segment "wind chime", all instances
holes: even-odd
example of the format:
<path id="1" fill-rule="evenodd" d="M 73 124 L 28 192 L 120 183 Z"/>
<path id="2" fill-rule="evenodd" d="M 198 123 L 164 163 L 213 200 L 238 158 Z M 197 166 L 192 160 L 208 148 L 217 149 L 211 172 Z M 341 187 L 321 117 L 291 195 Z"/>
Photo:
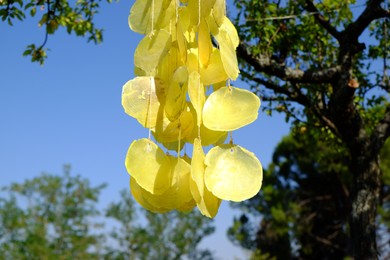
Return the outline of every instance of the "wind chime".
<path id="1" fill-rule="evenodd" d="M 122 104 L 126 113 L 137 120 L 141 125 L 149 130 L 149 137 L 133 141 L 128 150 L 125 163 L 127 171 L 130 175 L 130 189 L 136 201 L 145 208 L 153 212 L 162 213 L 173 210 L 191 211 L 196 205 L 202 214 L 211 218 L 216 216 L 222 199 L 237 202 L 251 198 L 259 192 L 262 182 L 262 165 L 253 153 L 234 143 L 231 136 L 231 132 L 251 123 L 257 119 L 260 102 L 259 98 L 250 91 L 231 86 L 229 81 L 238 78 L 239 71 L 236 54 L 239 38 L 235 27 L 226 16 L 226 0 L 137 0 L 132 7 L 129 16 L 129 26 L 134 31 L 145 35 L 135 50 L 134 59 L 136 77 L 123 85 Z M 185 154 L 181 156 L 183 148 L 188 142 L 193 145 L 192 158 Z M 163 146 L 166 151 L 174 151 L 175 156 L 165 152 L 157 143 Z M 205 146 L 213 146 L 205 155 L 204 151 Z M 230 141 L 225 143 L 230 132 Z"/>

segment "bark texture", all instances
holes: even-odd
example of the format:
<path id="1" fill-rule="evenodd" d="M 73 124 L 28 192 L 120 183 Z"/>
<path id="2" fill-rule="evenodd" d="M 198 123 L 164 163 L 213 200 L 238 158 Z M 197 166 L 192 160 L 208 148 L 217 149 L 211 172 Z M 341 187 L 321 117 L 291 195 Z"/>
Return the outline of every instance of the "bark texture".
<path id="1" fill-rule="evenodd" d="M 328 68 L 302 70 L 295 68 L 290 68 L 273 60 L 269 57 L 251 53 L 250 45 L 242 42 L 237 50 L 239 58 L 254 71 L 259 75 L 267 75 L 263 77 L 255 75 L 243 75 L 277 94 L 285 96 L 289 100 L 297 103 L 303 106 L 320 120 L 320 122 L 338 136 L 348 148 L 351 159 L 350 171 L 354 182 L 352 193 L 350 219 L 349 223 L 351 235 L 351 251 L 356 260 L 378 259 L 378 254 L 376 240 L 376 219 L 381 183 L 381 174 L 379 166 L 379 153 L 385 141 L 390 135 L 390 106 L 387 107 L 385 115 L 373 131 L 367 133 L 365 123 L 354 102 L 356 87 L 353 83 L 352 66 L 354 58 L 365 49 L 365 45 L 359 42 L 359 38 L 363 32 L 374 20 L 390 16 L 389 10 L 384 10 L 380 5 L 384 0 L 371 0 L 367 2 L 365 9 L 357 19 L 340 31 L 331 24 L 317 9 L 313 1 L 305 0 L 307 12 L 316 13 L 315 18 L 319 25 L 337 40 L 339 47 L 337 64 Z M 323 102 L 315 101 L 303 91 L 297 84 L 311 84 L 324 83 L 332 84 L 332 94 L 329 100 Z M 268 80 L 269 76 L 278 78 L 285 82 L 289 83 L 289 87 L 282 86 Z"/>

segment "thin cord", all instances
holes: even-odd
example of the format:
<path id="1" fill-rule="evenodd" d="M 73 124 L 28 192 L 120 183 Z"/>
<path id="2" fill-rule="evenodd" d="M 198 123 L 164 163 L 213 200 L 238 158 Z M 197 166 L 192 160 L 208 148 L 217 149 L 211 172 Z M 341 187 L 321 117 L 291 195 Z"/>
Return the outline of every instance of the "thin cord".
<path id="1" fill-rule="evenodd" d="M 198 103 L 200 103 L 200 60 L 199 43 L 199 28 L 200 24 L 201 10 L 200 0 L 198 0 L 198 36 L 198 51 L 197 49 L 198 55 L 198 61 L 197 59 L 198 64 L 197 68 L 198 72 L 197 79 L 197 85 L 198 99 Z M 198 136 L 199 140 L 201 140 L 200 133 L 200 125 L 198 125 L 198 121 L 197 124 L 198 132 Z M 200 120 L 197 117 L 197 121 Z M 198 117 L 200 116 L 199 114 Z"/>
<path id="2" fill-rule="evenodd" d="M 304 13 L 296 15 L 291 15 L 276 17 L 270 17 L 255 19 L 246 19 L 246 21 L 253 22 L 265 21 L 272 20 L 280 20 L 293 19 L 295 18 L 308 16 L 320 14 L 322 13 L 318 12 L 306 12 L 308 13 Z M 365 6 L 365 4 L 360 4 L 362 5 L 358 5 L 350 7 L 350 9 L 353 9 Z M 336 9 L 334 10 L 332 10 L 324 13 L 332 13 L 337 12 L 341 9 Z"/>
<path id="3" fill-rule="evenodd" d="M 180 158 L 180 153 L 181 139 L 181 123 L 179 118 L 179 133 L 178 142 L 178 146 L 177 150 L 178 158 Z"/>
<path id="4" fill-rule="evenodd" d="M 148 139 L 151 140 L 151 115 L 150 117 L 151 109 L 151 103 L 152 90 L 155 89 L 155 84 L 154 79 L 151 75 L 150 80 L 150 86 L 148 108 L 147 114 L 148 126 L 149 131 L 148 132 Z"/>
<path id="5" fill-rule="evenodd" d="M 155 4 L 154 0 L 152 0 L 151 12 L 152 10 L 151 19 L 152 24 L 151 27 L 151 35 L 155 34 L 154 33 L 154 17 L 155 19 L 154 15 L 155 9 Z"/>

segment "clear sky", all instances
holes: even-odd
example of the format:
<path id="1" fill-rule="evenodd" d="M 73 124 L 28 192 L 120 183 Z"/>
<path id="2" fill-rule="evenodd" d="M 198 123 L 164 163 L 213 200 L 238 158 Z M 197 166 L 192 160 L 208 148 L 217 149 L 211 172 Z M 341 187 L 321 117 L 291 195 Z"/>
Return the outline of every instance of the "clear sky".
<path id="1" fill-rule="evenodd" d="M 101 45 L 86 44 L 86 39 L 68 35 L 64 30 L 60 30 L 48 40 L 49 57 L 44 66 L 30 62 L 29 58 L 21 57 L 26 45 L 33 43 L 40 45 L 44 38 L 44 29 L 38 27 L 36 19 L 28 19 L 24 22 L 15 22 L 13 28 L 4 23 L 0 23 L 0 154 L 0 186 L 34 177 L 43 172 L 61 174 L 63 164 L 72 164 L 72 174 L 79 174 L 91 180 L 92 184 L 108 183 L 108 187 L 103 191 L 100 202 L 103 206 L 119 198 L 119 189 L 128 188 L 129 177 L 124 166 L 124 160 L 128 147 L 133 140 L 146 137 L 149 133 L 139 125 L 136 120 L 126 115 L 121 106 L 121 92 L 123 84 L 134 77 L 133 70 L 133 53 L 141 36 L 128 29 L 127 18 L 130 8 L 134 1 L 121 1 L 115 4 L 103 4 L 96 20 L 98 27 L 104 28 L 104 41 Z M 288 133 L 289 127 L 284 122 L 284 118 L 280 116 L 269 117 L 260 112 L 259 118 L 256 122 L 233 133 L 234 141 L 257 155 L 264 167 L 270 162 L 273 149 L 282 136 Z M 226 230 L 231 224 L 234 213 L 230 208 L 228 203 L 224 203 L 215 219 L 217 230 L 213 236 L 203 241 L 202 245 L 215 251 L 220 259 L 228 260 L 236 257 L 245 258 L 241 249 L 233 247 L 226 237 Z"/>

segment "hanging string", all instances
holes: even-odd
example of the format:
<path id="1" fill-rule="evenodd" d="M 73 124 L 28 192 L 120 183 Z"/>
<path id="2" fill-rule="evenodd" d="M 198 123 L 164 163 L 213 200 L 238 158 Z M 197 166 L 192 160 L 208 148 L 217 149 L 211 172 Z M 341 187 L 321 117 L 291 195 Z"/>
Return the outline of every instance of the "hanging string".
<path id="1" fill-rule="evenodd" d="M 178 21 L 178 15 L 179 17 L 178 12 L 179 5 L 178 1 L 180 0 L 175 0 L 175 21 L 177 25 Z"/>
<path id="2" fill-rule="evenodd" d="M 179 126 L 178 124 L 179 129 L 178 144 L 177 152 L 178 156 L 178 160 L 180 157 L 180 152 L 181 148 L 180 150 L 181 144 L 181 123 L 179 118 Z"/>
<path id="3" fill-rule="evenodd" d="M 198 22 L 197 26 L 199 27 L 200 23 L 201 11 L 201 5 L 200 0 L 198 0 Z"/>
<path id="4" fill-rule="evenodd" d="M 152 12 L 151 17 L 151 32 L 150 36 L 153 36 L 154 34 L 154 19 L 155 17 L 154 18 L 155 13 L 154 15 L 155 11 L 155 4 L 154 0 L 152 0 L 151 11 Z"/>
<path id="5" fill-rule="evenodd" d="M 229 144 L 233 145 L 233 140 L 232 131 L 230 131 L 229 134 L 229 139 L 230 137 Z"/>
<path id="6" fill-rule="evenodd" d="M 198 61 L 197 59 L 198 64 L 197 68 L 198 72 L 197 83 L 198 101 L 199 103 L 200 101 L 200 95 L 201 91 L 200 86 L 200 60 L 199 43 L 199 30 L 201 15 L 201 7 L 200 0 L 198 0 L 198 36 L 198 51 L 197 49 L 198 55 Z M 199 126 L 197 122 L 197 124 L 198 136 L 199 140 L 201 140 L 200 125 Z"/>
<path id="7" fill-rule="evenodd" d="M 151 106 L 152 100 L 151 102 L 152 91 L 155 90 L 155 84 L 154 79 L 151 75 L 150 80 L 150 85 L 149 96 L 148 109 L 147 113 L 148 127 L 148 139 L 151 140 L 151 115 L 150 117 L 151 110 Z"/>

